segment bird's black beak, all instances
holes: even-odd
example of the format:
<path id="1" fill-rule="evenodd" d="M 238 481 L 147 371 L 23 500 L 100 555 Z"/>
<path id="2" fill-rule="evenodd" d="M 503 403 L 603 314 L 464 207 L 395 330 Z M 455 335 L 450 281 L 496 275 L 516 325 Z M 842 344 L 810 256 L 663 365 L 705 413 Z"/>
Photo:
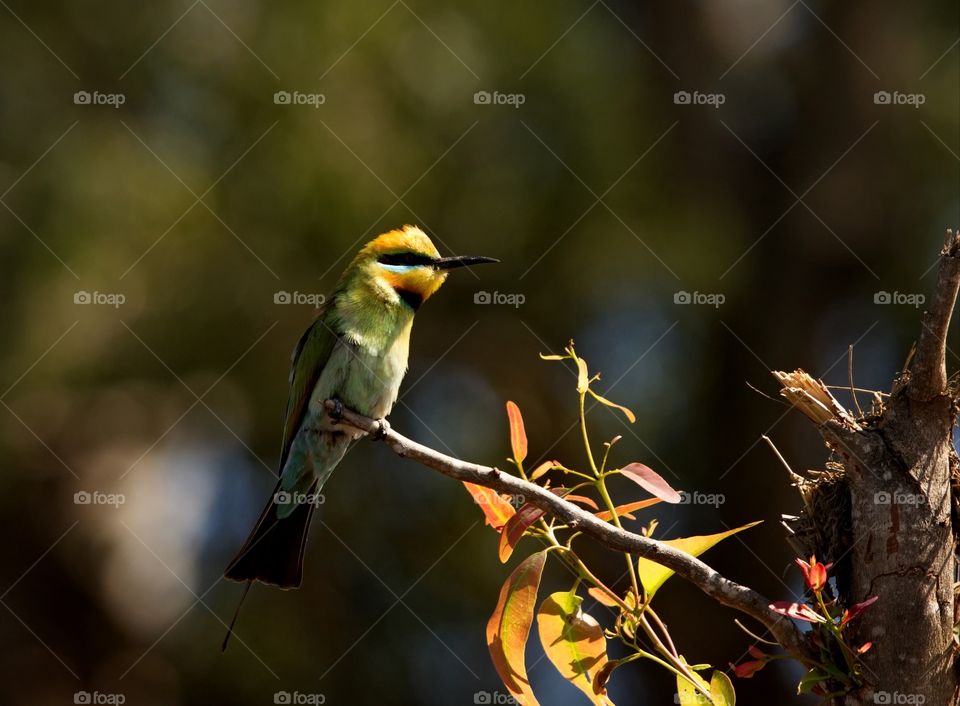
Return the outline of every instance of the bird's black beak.
<path id="1" fill-rule="evenodd" d="M 450 256 L 452 257 L 440 258 L 433 261 L 434 269 L 443 270 L 488 263 L 496 263 L 500 261 L 494 258 L 482 256 Z"/>

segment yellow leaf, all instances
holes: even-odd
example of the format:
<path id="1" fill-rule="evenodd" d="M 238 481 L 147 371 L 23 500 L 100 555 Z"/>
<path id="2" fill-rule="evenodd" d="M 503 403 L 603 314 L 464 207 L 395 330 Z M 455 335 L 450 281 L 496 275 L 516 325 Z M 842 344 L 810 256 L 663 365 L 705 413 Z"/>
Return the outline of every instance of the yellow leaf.
<path id="1" fill-rule="evenodd" d="M 613 402 L 605 398 L 591 390 L 588 390 L 593 398 L 600 403 L 609 407 L 614 408 L 622 412 L 626 417 L 630 423 L 634 423 L 636 420 L 635 414 L 631 410 L 626 407 Z"/>
<path id="2" fill-rule="evenodd" d="M 760 524 L 758 521 L 717 534 L 702 536 L 697 536 L 667 540 L 660 540 L 664 543 L 693 556 L 698 556 L 721 541 L 739 532 Z M 673 575 L 673 571 L 653 561 L 643 558 L 638 558 L 638 577 L 642 584 L 644 590 L 646 603 L 649 602 L 653 595 L 668 578 Z"/>
<path id="3" fill-rule="evenodd" d="M 537 614 L 538 629 L 542 645 L 547 656 L 562 675 L 589 697 L 592 703 L 604 706 L 612 704 L 604 692 L 595 693 L 593 683 L 607 662 L 606 643 L 601 626 L 594 618 L 581 610 L 582 598 L 572 592 L 559 592 L 551 595 L 543 601 Z"/>
<path id="4" fill-rule="evenodd" d="M 677 693 L 680 706 L 704 706 L 709 703 L 709 699 L 703 694 L 710 693 L 710 687 L 703 678 L 694 672 L 692 672 L 692 676 L 702 690 L 701 691 L 694 687 L 689 680 L 679 675 L 677 677 Z M 681 661 L 686 664 L 685 660 L 680 656 Z"/>
<path id="5" fill-rule="evenodd" d="M 578 368 L 578 372 L 577 393 L 584 393 L 588 389 L 589 381 L 589 375 L 586 361 L 578 357 L 576 360 Z"/>
<path id="6" fill-rule="evenodd" d="M 712 675 L 710 687 L 711 697 L 715 706 L 735 706 L 736 702 L 736 696 L 734 687 L 728 675 L 719 670 L 715 670 Z"/>
<path id="7" fill-rule="evenodd" d="M 495 667 L 504 685 L 515 699 L 525 706 L 538 706 L 527 676 L 524 657 L 525 646 L 533 620 L 536 597 L 542 574 L 547 552 L 542 551 L 530 556 L 519 564 L 501 588 L 497 605 L 487 624 L 486 631 L 488 647 Z"/>
<path id="8" fill-rule="evenodd" d="M 553 469 L 563 467 L 556 461 L 545 461 L 535 468 L 530 475 L 530 480 L 536 480 L 543 475 Z"/>
<path id="9" fill-rule="evenodd" d="M 511 445 L 512 452 L 517 463 L 521 463 L 527 457 L 527 439 L 521 413 L 517 405 L 511 401 L 506 401 L 506 408 L 509 422 Z"/>

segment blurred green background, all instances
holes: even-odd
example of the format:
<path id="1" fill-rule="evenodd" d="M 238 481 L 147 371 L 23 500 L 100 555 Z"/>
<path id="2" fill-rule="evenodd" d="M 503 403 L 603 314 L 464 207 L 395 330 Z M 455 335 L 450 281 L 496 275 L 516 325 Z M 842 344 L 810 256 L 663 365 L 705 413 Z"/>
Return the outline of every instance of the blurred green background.
<path id="1" fill-rule="evenodd" d="M 294 593 L 254 587 L 226 655 L 218 647 L 242 587 L 218 579 L 273 487 L 290 350 L 316 311 L 310 304 L 277 304 L 278 293 L 326 294 L 361 243 L 404 222 L 419 224 L 444 253 L 496 255 L 503 264 L 456 274 L 416 319 L 409 372 L 391 423 L 404 434 L 460 457 L 496 465 L 509 453 L 503 401 L 513 398 L 525 413 L 532 456 L 581 463 L 572 372 L 537 358 L 574 338 L 580 354 L 605 375 L 599 389 L 639 414 L 632 427 L 604 408 L 593 412 L 598 439 L 622 433 L 617 462 L 644 461 L 681 488 L 726 496 L 720 507 L 679 506 L 658 512 L 664 536 L 716 531 L 762 518 L 766 523 L 706 555 L 711 565 L 777 599 L 801 591 L 778 517 L 799 507 L 785 474 L 758 437 L 768 432 L 797 469 L 822 467 L 825 452 L 808 424 L 746 386 L 776 394 L 768 369 L 802 367 L 836 385 L 846 382 L 846 346 L 855 344 L 857 384 L 886 390 L 918 329 L 919 308 L 904 302 L 929 290 L 943 230 L 960 224 L 959 13 L 956 3 L 674 2 L 446 3 L 431 1 L 245 3 L 227 0 L 140 4 L 4 1 L 0 10 L 0 298 L 5 344 L 0 351 L 0 526 L 5 546 L 0 588 L 0 690 L 4 704 L 69 704 L 79 691 L 121 694 L 132 704 L 271 704 L 279 691 L 322 696 L 327 703 L 466 704 L 503 695 L 485 647 L 484 626 L 507 572 L 496 558 L 496 540 L 462 486 L 362 442 L 334 474 L 309 544 L 304 588 Z M 658 601 L 682 651 L 692 662 L 735 663 L 749 643 L 729 612 L 676 578 Z M 653 665 L 617 671 L 609 692 L 620 703 L 672 704 L 673 682 Z M 784 665 L 737 684 L 742 703 L 793 703 L 797 671 Z M 553 671 L 533 636 L 528 654 L 531 677 L 544 705 L 585 701 Z M 609 582 L 621 575 L 621 558 L 600 549 L 586 552 Z M 570 585 L 564 568 L 548 565 L 543 593 Z M 523 296 L 522 305 L 483 303 L 483 293 Z M 618 485 L 617 498 L 637 498 L 637 488 Z"/>

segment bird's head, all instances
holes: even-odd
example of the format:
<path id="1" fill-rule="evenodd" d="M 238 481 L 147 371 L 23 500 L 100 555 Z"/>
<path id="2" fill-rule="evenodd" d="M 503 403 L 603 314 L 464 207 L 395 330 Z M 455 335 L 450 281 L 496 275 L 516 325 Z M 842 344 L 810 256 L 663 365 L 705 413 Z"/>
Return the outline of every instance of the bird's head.
<path id="1" fill-rule="evenodd" d="M 366 277 L 383 291 L 395 293 L 398 299 L 416 311 L 420 304 L 436 292 L 445 280 L 449 271 L 454 268 L 499 261 L 493 258 L 478 256 L 467 256 L 441 257 L 429 237 L 421 229 L 406 224 L 403 228 L 384 233 L 369 242 L 358 255 L 357 264 Z"/>

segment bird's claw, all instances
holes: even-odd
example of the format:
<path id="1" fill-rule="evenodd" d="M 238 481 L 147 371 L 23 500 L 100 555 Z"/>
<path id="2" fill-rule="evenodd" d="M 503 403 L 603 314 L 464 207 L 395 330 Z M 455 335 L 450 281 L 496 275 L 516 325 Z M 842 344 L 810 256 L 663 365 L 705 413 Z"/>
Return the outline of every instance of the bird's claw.
<path id="1" fill-rule="evenodd" d="M 330 418 L 335 424 L 341 421 L 343 417 L 343 403 L 337 398 L 332 398 L 332 408 L 328 410 Z"/>
<path id="2" fill-rule="evenodd" d="M 385 439 L 390 429 L 390 423 L 384 418 L 377 420 L 377 427 L 371 436 L 377 440 Z"/>

